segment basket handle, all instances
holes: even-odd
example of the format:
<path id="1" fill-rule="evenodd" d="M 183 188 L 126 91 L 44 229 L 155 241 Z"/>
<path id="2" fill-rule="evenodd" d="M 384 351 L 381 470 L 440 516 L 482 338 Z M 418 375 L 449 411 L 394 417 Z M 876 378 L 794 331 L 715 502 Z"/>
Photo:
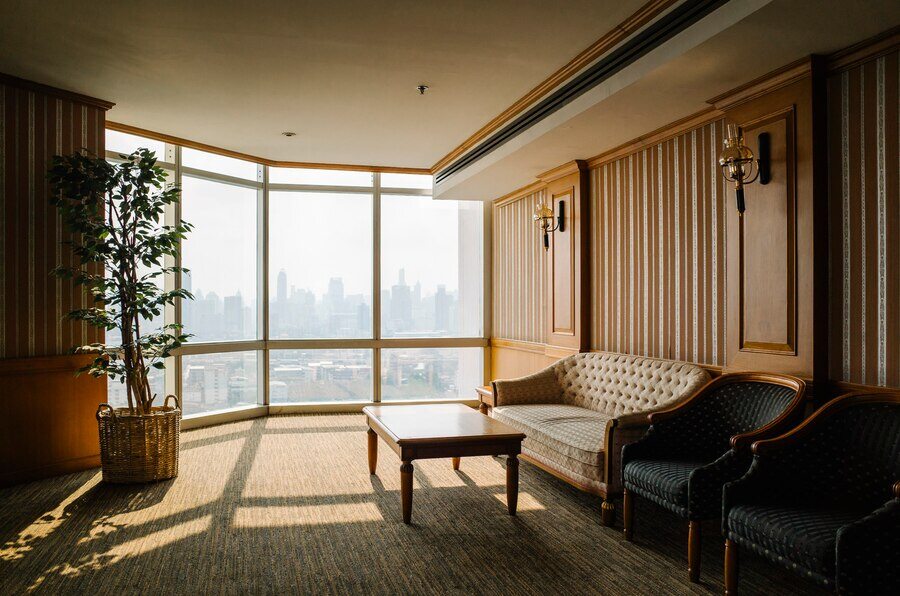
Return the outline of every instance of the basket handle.
<path id="1" fill-rule="evenodd" d="M 114 421 L 116 417 L 115 412 L 111 405 L 107 403 L 101 403 L 98 407 L 97 414 L 96 412 L 96 417 L 98 421 L 101 419 L 101 415 L 104 409 L 108 410 L 110 416 Z"/>
<path id="2" fill-rule="evenodd" d="M 169 400 L 171 399 L 175 401 L 175 407 L 176 409 L 180 409 L 180 403 L 176 395 L 171 394 L 166 396 L 165 401 L 164 399 L 163 407 L 168 407 Z"/>

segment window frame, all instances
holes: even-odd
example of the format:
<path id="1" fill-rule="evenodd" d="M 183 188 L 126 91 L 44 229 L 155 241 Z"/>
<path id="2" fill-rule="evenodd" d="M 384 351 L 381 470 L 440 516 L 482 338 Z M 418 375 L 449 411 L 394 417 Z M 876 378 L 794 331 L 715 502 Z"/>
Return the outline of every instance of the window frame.
<path id="1" fill-rule="evenodd" d="M 386 349 L 409 348 L 482 348 L 482 385 L 489 377 L 491 352 L 489 337 L 491 309 L 490 294 L 491 273 L 491 215 L 490 202 L 484 202 L 482 224 L 482 335 L 477 337 L 432 338 L 381 338 L 381 200 L 383 195 L 432 196 L 432 191 L 426 189 L 381 187 L 381 170 L 360 170 L 373 172 L 372 187 L 269 183 L 269 165 L 257 163 L 257 181 L 182 166 L 182 147 L 165 139 L 165 154 L 158 157 L 157 165 L 171 173 L 173 182 L 181 186 L 184 175 L 221 183 L 256 189 L 257 196 L 257 340 L 199 342 L 185 344 L 166 362 L 165 393 L 182 397 L 182 356 L 248 351 L 257 351 L 258 381 L 260 388 L 261 403 L 207 413 L 185 413 L 183 429 L 270 414 L 318 411 L 359 410 L 362 406 L 381 403 L 381 350 Z M 363 339 L 269 339 L 269 193 L 279 191 L 353 193 L 372 193 L 372 337 Z M 318 349 L 372 349 L 372 401 L 353 401 L 339 402 L 317 401 L 270 404 L 270 350 L 314 350 Z M 164 220 L 167 225 L 176 225 L 182 219 L 182 207 L 180 202 L 165 209 Z M 165 323 L 182 321 L 181 302 L 177 301 L 175 305 L 167 307 L 164 314 Z M 165 275 L 164 287 L 169 290 L 181 287 L 181 276 L 178 272 Z M 117 151 L 105 151 L 107 160 L 119 163 L 123 161 Z M 181 266 L 180 254 L 177 259 L 166 258 L 165 266 Z M 403 402 L 404 403 L 444 403 L 448 400 L 436 400 Z M 449 400 L 455 402 L 476 402 L 474 387 L 472 400 Z"/>

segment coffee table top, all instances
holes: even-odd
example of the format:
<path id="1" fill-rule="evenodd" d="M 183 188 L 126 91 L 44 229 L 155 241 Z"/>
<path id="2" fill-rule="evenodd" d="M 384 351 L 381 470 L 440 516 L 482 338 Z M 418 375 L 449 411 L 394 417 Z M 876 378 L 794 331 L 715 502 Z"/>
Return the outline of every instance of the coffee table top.
<path id="1" fill-rule="evenodd" d="M 524 434 L 511 427 L 462 404 L 429 404 L 425 405 L 389 405 L 367 406 L 362 409 L 370 421 L 384 431 L 399 445 L 464 442 L 477 439 L 520 440 L 525 438 Z"/>

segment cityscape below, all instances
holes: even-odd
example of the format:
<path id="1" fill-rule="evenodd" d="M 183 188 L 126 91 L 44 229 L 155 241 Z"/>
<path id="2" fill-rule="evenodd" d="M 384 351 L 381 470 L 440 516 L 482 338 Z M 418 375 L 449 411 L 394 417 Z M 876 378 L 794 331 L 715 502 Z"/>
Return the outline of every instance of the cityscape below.
<path id="1" fill-rule="evenodd" d="M 269 351 L 269 403 L 363 401 L 373 400 L 373 349 L 293 349 Z M 271 339 L 326 338 L 364 338 L 372 336 L 371 295 L 346 294 L 342 277 L 330 278 L 326 294 L 317 297 L 312 291 L 289 285 L 286 271 L 278 272 L 269 314 Z M 471 388 L 479 384 L 482 368 L 482 348 L 381 349 L 381 400 L 457 399 L 467 397 Z M 262 403 L 260 354 L 254 350 L 183 356 L 181 397 L 184 414 L 197 414 Z M 458 335 L 458 294 L 439 284 L 433 294 L 423 295 L 421 283 L 407 284 L 404 269 L 399 270 L 396 283 L 382 291 L 383 337 L 445 337 Z M 224 297 L 197 289 L 194 300 L 182 303 L 182 319 L 192 342 L 256 339 L 255 300 L 246 302 L 240 292 Z M 120 408 L 128 404 L 124 384 L 109 382 L 109 403 Z M 160 403 L 164 394 L 164 371 L 152 370 L 151 385 Z M 191 274 L 183 275 L 183 288 L 193 292 Z M 159 328 L 162 320 L 154 320 L 149 326 Z"/>

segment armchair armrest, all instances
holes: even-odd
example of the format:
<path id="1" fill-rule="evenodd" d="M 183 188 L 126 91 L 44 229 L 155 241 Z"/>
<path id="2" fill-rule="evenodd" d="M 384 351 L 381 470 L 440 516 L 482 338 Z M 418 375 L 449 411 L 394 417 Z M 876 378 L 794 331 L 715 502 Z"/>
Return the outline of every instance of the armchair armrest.
<path id="1" fill-rule="evenodd" d="M 730 441 L 731 447 L 736 450 L 748 450 L 755 441 L 773 437 L 777 437 L 792 430 L 797 424 L 803 420 L 806 396 L 806 385 L 804 381 L 796 379 L 798 389 L 794 398 L 782 414 L 766 425 L 753 431 L 733 436 Z"/>
<path id="2" fill-rule="evenodd" d="M 623 489 L 622 476 L 623 449 L 628 445 L 634 444 L 645 436 L 648 428 L 647 413 L 636 413 L 609 420 L 606 426 L 604 460 L 604 481 L 607 486 L 607 498 L 621 494 Z"/>
<path id="3" fill-rule="evenodd" d="M 521 404 L 560 403 L 562 390 L 557 380 L 556 374 L 551 366 L 534 374 L 515 379 L 493 381 L 495 406 L 500 406 Z"/>
<path id="4" fill-rule="evenodd" d="M 897 565 L 896 555 L 900 550 L 900 481 L 893 485 L 895 497 L 868 515 L 838 530 L 836 545 L 836 587 L 838 593 L 864 593 L 879 594 L 898 593 L 900 589 L 900 569 Z"/>

